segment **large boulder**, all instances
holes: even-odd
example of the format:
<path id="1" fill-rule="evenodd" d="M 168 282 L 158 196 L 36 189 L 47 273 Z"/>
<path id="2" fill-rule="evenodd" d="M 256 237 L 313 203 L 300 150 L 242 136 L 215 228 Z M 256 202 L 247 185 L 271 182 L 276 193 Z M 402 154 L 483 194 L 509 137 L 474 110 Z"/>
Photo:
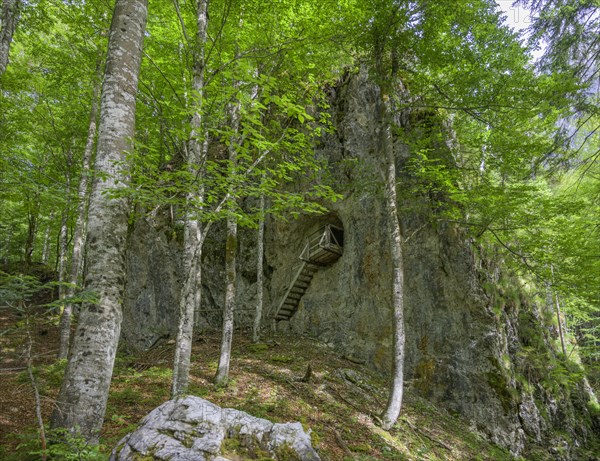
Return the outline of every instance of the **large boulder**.
<path id="1" fill-rule="evenodd" d="M 204 399 L 192 395 L 183 398 L 171 400 L 156 408 L 142 420 L 137 430 L 127 435 L 117 444 L 110 457 L 110 461 L 131 461 L 143 459 L 152 459 L 170 461 L 228 461 L 228 459 L 267 459 L 293 461 L 320 461 L 319 457 L 311 445 L 311 438 L 303 429 L 301 423 L 274 423 L 232 408 L 222 408 Z"/>

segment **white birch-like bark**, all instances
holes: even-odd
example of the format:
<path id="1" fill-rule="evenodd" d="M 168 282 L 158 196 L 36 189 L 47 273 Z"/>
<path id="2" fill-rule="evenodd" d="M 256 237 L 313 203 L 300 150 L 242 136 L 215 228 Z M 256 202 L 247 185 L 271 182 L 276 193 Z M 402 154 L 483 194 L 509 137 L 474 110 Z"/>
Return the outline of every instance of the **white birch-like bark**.
<path id="1" fill-rule="evenodd" d="M 42 461 L 46 461 L 47 457 L 46 448 L 46 438 L 44 422 L 42 417 L 41 400 L 39 390 L 33 371 L 33 360 L 32 353 L 33 341 L 30 328 L 29 318 L 27 312 L 26 325 L 27 338 L 28 338 L 26 354 L 27 371 L 34 394 L 35 410 L 38 426 L 42 451 L 41 456 Z"/>
<path id="2" fill-rule="evenodd" d="M 560 305 L 559 298 L 557 293 L 554 294 L 555 301 L 555 305 L 557 321 L 558 325 L 559 335 L 561 346 L 562 351 L 566 358 L 567 353 L 566 348 L 564 336 L 565 335 L 562 322 L 562 318 Z"/>
<path id="3" fill-rule="evenodd" d="M 126 153 L 131 151 L 135 130 L 136 95 L 147 13 L 147 0 L 116 0 L 110 31 L 105 74 L 100 107 L 100 121 L 95 171 L 105 174 L 94 181 L 90 198 L 87 243 L 86 288 L 95 294 L 97 302 L 84 304 L 74 338 L 70 358 L 52 417 L 52 426 L 65 428 L 78 433 L 91 443 L 97 443 L 99 432 L 103 422 L 122 320 L 122 302 L 125 278 L 125 247 L 129 210 L 128 201 L 122 198 L 110 199 L 104 194 L 107 190 L 122 187 L 127 175 L 122 166 Z"/>
<path id="4" fill-rule="evenodd" d="M 178 330 L 176 340 L 172 389 L 172 397 L 186 393 L 188 387 L 193 335 L 194 313 L 201 300 L 200 294 L 201 286 L 201 264 L 202 248 L 204 240 L 201 224 L 191 204 L 197 201 L 201 203 L 203 198 L 202 175 L 200 170 L 197 175 L 200 186 L 197 191 L 190 191 L 187 196 L 187 200 L 189 208 L 184 225 L 184 237 L 183 268 L 185 276 L 180 297 Z M 188 143 L 188 163 L 190 168 L 195 169 L 202 168 L 206 151 L 201 140 L 203 134 L 203 126 L 202 109 L 204 86 L 204 50 L 207 38 L 208 12 L 208 0 L 197 0 L 197 27 L 195 39 L 194 60 L 192 88 L 193 89 L 194 113 L 192 117 L 190 139 Z"/>
<path id="5" fill-rule="evenodd" d="M 21 0 L 3 0 L 2 6 L 2 10 L 0 14 L 0 77 L 5 73 L 9 60 L 10 47 L 19 16 L 19 11 L 21 4 Z"/>
<path id="6" fill-rule="evenodd" d="M 98 105 L 98 97 L 100 89 L 100 82 L 98 78 L 93 89 L 92 99 L 86 144 L 82 161 L 82 173 L 78 189 L 78 200 L 77 217 L 73 242 L 70 276 L 68 281 L 70 285 L 67 289 L 66 295 L 67 299 L 73 296 L 81 278 L 83 253 L 85 242 L 85 233 L 88 204 L 89 186 L 91 175 L 91 161 L 96 133 Z M 73 306 L 71 302 L 67 302 L 64 306 L 59 326 L 60 334 L 59 359 L 67 358 L 69 349 Z M 97 64 L 97 73 L 100 68 L 100 63 Z"/>
<path id="7" fill-rule="evenodd" d="M 237 237 L 237 220 L 234 218 L 229 218 L 227 222 L 227 233 L 225 255 L 226 288 L 225 293 L 225 301 L 223 315 L 223 319 L 222 338 L 220 356 L 215 381 L 216 384 L 224 384 L 228 381 L 230 364 L 234 324 L 234 316 L 236 292 L 236 269 Z"/>
<path id="8" fill-rule="evenodd" d="M 47 265 L 49 259 L 50 237 L 52 223 L 54 216 L 54 211 L 52 211 L 49 217 L 48 222 L 44 236 L 42 251 L 42 263 Z"/>
<path id="9" fill-rule="evenodd" d="M 260 336 L 264 299 L 264 274 L 263 270 L 264 260 L 264 237 L 265 223 L 264 219 L 265 205 L 265 197 L 262 193 L 260 197 L 259 211 L 260 215 L 258 226 L 257 247 L 257 300 L 256 309 L 253 327 L 252 341 L 257 344 L 260 340 Z"/>
<path id="10" fill-rule="evenodd" d="M 226 284 L 225 296 L 223 316 L 222 338 L 219 362 L 215 380 L 215 384 L 224 384 L 228 381 L 234 325 L 234 314 L 236 298 L 237 228 L 237 221 L 236 217 L 232 215 L 227 219 L 227 230 L 225 254 L 225 262 Z M 231 172 L 232 176 L 236 174 L 237 160 L 237 139 L 240 122 L 240 103 L 237 102 L 230 105 L 230 123 L 233 134 L 229 147 L 229 157 Z M 236 82 L 233 87 L 238 89 L 238 82 Z M 234 196 L 233 191 L 229 190 L 229 195 Z M 231 198 L 232 202 L 236 199 Z"/>
<path id="11" fill-rule="evenodd" d="M 33 210 L 28 211 L 28 225 L 27 238 L 25 243 L 24 256 L 26 265 L 30 266 L 32 262 L 32 259 L 38 226 L 39 198 L 39 196 L 36 200 L 36 204 Z"/>
<path id="12" fill-rule="evenodd" d="M 390 124 L 384 115 L 382 143 L 386 158 L 387 166 L 386 189 L 386 206 L 390 236 L 390 252 L 392 260 L 393 282 L 392 304 L 393 338 L 393 347 L 392 352 L 393 364 L 392 383 L 386 409 L 382 418 L 382 427 L 388 431 L 394 425 L 401 411 L 403 394 L 403 384 L 404 346 L 405 342 L 404 319 L 404 276 L 403 267 L 402 236 L 397 209 L 396 176 L 395 158 L 392 133 Z"/>
<path id="13" fill-rule="evenodd" d="M 70 204 L 68 199 L 65 209 L 62 214 L 61 221 L 61 225 L 59 233 L 58 264 L 58 273 L 60 285 L 59 286 L 59 299 L 63 305 L 64 310 L 64 301 L 67 295 L 67 290 L 65 284 L 67 277 L 67 262 L 68 240 L 68 212 Z M 67 178 L 67 192 L 69 188 L 69 181 Z M 68 197 L 70 194 L 68 191 L 67 193 Z"/>
<path id="14" fill-rule="evenodd" d="M 559 336 L 561 345 L 561 349 L 566 358 L 567 351 L 566 353 L 566 348 L 564 336 L 564 332 L 562 322 L 562 318 L 558 293 L 554 290 L 554 305 L 556 317 L 557 319 Z M 554 272 L 552 264 L 550 267 L 551 269 L 552 282 L 554 283 Z"/>

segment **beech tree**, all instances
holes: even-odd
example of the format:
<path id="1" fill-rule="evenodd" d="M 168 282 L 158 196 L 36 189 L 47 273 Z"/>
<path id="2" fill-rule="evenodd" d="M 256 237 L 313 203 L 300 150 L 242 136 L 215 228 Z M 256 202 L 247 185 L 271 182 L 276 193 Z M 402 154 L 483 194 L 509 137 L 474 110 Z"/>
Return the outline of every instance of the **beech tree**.
<path id="1" fill-rule="evenodd" d="M 197 4 L 196 32 L 193 51 L 194 61 L 193 67 L 192 102 L 193 111 L 187 161 L 192 174 L 197 175 L 198 181 L 195 187 L 188 192 L 186 200 L 187 210 L 184 227 L 184 253 L 183 257 L 184 279 L 180 300 L 179 318 L 174 365 L 174 370 L 172 388 L 172 393 L 175 397 L 185 392 L 188 386 L 193 334 L 194 311 L 199 307 L 201 299 L 201 264 L 202 250 L 207 229 L 203 229 L 203 225 L 198 217 L 194 204 L 202 205 L 204 199 L 204 172 L 206 157 L 206 129 L 203 123 L 204 74 L 205 70 L 205 48 L 207 37 L 208 15 L 208 0 L 199 0 Z"/>
<path id="2" fill-rule="evenodd" d="M 71 323 L 73 312 L 73 303 L 69 298 L 73 297 L 81 279 L 84 246 L 85 240 L 85 230 L 87 226 L 87 210 L 89 191 L 89 185 L 91 177 L 91 162 L 96 134 L 98 103 L 98 98 L 100 87 L 100 79 L 98 78 L 93 88 L 88 131 L 82 163 L 82 171 L 77 194 L 77 215 L 73 240 L 73 245 L 70 263 L 71 265 L 66 293 L 67 301 L 64 306 L 60 322 L 60 341 L 58 359 L 67 358 L 70 343 Z M 101 65 L 98 61 L 98 70 Z"/>
<path id="3" fill-rule="evenodd" d="M 21 6 L 21 0 L 3 0 L 2 7 L 0 14 L 0 78 L 6 70 L 9 60 L 10 47 L 15 29 L 19 18 L 19 10 Z"/>
<path id="4" fill-rule="evenodd" d="M 137 85 L 147 13 L 147 0 L 118 0 L 115 5 L 110 32 L 105 74 L 100 107 L 100 122 L 96 163 L 96 171 L 103 175 L 94 182 L 89 209 L 86 288 L 94 293 L 97 301 L 83 306 L 73 344 L 73 348 L 52 418 L 52 427 L 64 427 L 81 433 L 87 440 L 96 442 L 103 421 L 122 320 L 122 299 L 125 277 L 124 253 L 129 211 L 129 205 L 125 199 L 107 198 L 105 192 L 122 184 L 127 172 L 117 165 L 132 148 L 131 140 L 134 136 Z"/>

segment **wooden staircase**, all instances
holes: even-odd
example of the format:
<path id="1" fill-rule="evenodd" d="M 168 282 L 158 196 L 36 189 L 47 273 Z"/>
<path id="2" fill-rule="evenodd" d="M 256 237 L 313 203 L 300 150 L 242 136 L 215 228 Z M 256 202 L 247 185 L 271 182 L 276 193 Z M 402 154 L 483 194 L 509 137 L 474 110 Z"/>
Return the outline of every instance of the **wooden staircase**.
<path id="1" fill-rule="evenodd" d="M 315 274 L 320 267 L 329 265 L 338 260 L 343 253 L 343 230 L 332 225 L 327 225 L 320 229 L 309 237 L 300 255 L 301 265 L 278 306 L 274 316 L 274 321 L 289 320 L 295 314 L 298 309 L 301 298 L 307 290 Z"/>

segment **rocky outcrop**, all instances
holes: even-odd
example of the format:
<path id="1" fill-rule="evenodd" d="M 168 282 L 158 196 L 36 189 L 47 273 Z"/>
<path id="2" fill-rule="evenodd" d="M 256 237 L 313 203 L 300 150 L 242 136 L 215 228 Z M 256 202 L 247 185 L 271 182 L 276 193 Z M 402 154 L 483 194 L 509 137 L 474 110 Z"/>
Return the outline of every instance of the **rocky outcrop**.
<path id="1" fill-rule="evenodd" d="M 571 459 L 574 447 L 592 437 L 593 418 L 586 406 L 591 395 L 582 379 L 558 358 L 540 308 L 524 296 L 518 281 L 502 274 L 504 269 L 479 249 L 456 226 L 444 221 L 437 212 L 446 200 L 432 191 L 418 187 L 418 180 L 407 173 L 407 164 L 414 154 L 401 142 L 396 143 L 397 168 L 400 173 L 399 212 L 406 241 L 404 246 L 406 350 L 405 379 L 412 390 L 470 419 L 475 429 L 517 455 L 525 452 L 529 443 L 542 443 L 557 450 L 556 459 Z M 320 216 L 305 216 L 298 220 L 266 222 L 265 271 L 268 280 L 267 293 L 271 316 L 296 273 L 306 237 L 327 223 L 344 229 L 344 254 L 337 262 L 316 272 L 290 322 L 279 322 L 279 331 L 313 336 L 345 356 L 387 374 L 391 368 L 391 266 L 382 181 L 383 152 L 378 152 L 380 90 L 364 70 L 346 77 L 334 88 L 329 88 L 334 134 L 323 137 L 316 153 L 327 160 L 343 198 L 330 206 L 330 213 Z M 422 140 L 420 146 L 436 153 L 441 161 L 452 164 L 451 134 L 435 114 L 405 110 L 395 121 L 403 136 Z M 203 308 L 219 310 L 224 285 L 222 259 L 224 242 L 216 233 L 205 247 Z M 242 235 L 239 277 L 240 282 L 238 326 L 247 325 L 255 294 L 255 247 L 253 234 Z M 221 323 L 205 315 L 203 324 L 217 326 Z M 267 308 L 265 326 L 271 322 Z"/>
<path id="2" fill-rule="evenodd" d="M 319 457 L 311 445 L 310 437 L 303 429 L 301 423 L 274 423 L 234 409 L 222 408 L 208 401 L 197 397 L 189 396 L 184 398 L 169 401 L 156 408 L 141 421 L 138 429 L 124 437 L 116 446 L 110 457 L 110 461 L 131 461 L 143 459 L 151 459 L 169 461 L 227 461 L 231 459 L 255 459 L 264 458 L 291 461 L 320 461 Z"/>
<path id="3" fill-rule="evenodd" d="M 128 234 L 126 259 L 127 277 L 125 290 L 121 341 L 130 348 L 136 350 L 145 350 L 153 346 L 162 338 L 167 338 L 171 336 L 177 323 L 178 307 L 180 291 L 179 274 L 180 247 L 174 237 L 175 231 L 167 226 L 151 225 L 151 221 L 139 218 Z"/>
<path id="4" fill-rule="evenodd" d="M 179 232 L 179 226 L 163 216 L 139 218 L 131 227 L 128 237 L 126 261 L 128 277 L 125 286 L 121 340 L 126 348 L 136 351 L 147 350 L 160 341 L 174 337 L 177 326 L 182 277 L 181 268 L 182 237 Z M 224 231 L 216 224 L 204 244 L 202 267 L 202 307 L 195 317 L 195 332 L 200 332 L 221 327 L 222 304 L 224 297 Z M 239 233 L 239 259 L 243 261 L 243 265 L 238 272 L 236 325 L 251 325 L 256 302 L 256 233 L 242 229 Z M 270 303 L 269 290 L 265 294 L 265 303 Z"/>

